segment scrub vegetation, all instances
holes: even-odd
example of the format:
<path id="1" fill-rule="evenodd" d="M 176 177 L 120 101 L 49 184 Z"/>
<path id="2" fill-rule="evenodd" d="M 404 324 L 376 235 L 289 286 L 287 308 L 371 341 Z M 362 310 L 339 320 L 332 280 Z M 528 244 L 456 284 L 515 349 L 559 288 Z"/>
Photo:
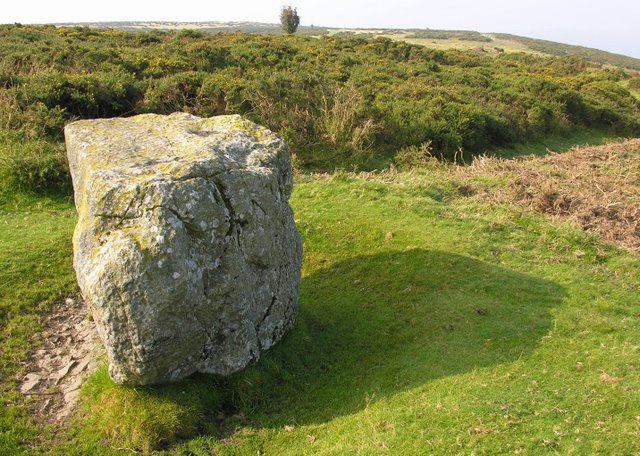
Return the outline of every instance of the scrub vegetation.
<path id="1" fill-rule="evenodd" d="M 449 160 L 481 154 L 496 147 L 506 147 L 543 139 L 552 135 L 569 136 L 581 129 L 599 130 L 604 135 L 637 135 L 640 131 L 640 103 L 622 83 L 631 76 L 621 69 L 602 68 L 577 58 L 542 57 L 508 53 L 491 57 L 468 51 L 430 49 L 385 38 L 378 39 L 227 34 L 206 35 L 196 30 L 138 33 L 110 30 L 22 26 L 0 26 L 0 174 L 4 186 L 42 192 L 70 192 L 61 132 L 65 123 L 74 119 L 185 111 L 201 116 L 239 113 L 283 135 L 288 141 L 300 170 L 371 169 L 389 166 L 398 150 L 428 145 L 434 155 Z"/>

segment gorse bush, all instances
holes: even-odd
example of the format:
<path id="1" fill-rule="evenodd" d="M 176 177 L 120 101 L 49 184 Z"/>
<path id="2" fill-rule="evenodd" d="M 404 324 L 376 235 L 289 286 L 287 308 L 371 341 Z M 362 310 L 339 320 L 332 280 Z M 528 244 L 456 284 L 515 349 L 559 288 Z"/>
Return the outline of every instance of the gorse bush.
<path id="1" fill-rule="evenodd" d="M 0 135 L 16 144 L 61 142 L 63 123 L 78 119 L 182 111 L 201 116 L 240 113 L 286 137 L 300 167 L 330 170 L 338 167 L 388 164 L 397 150 L 429 144 L 434 156 L 451 160 L 463 151 L 466 156 L 555 134 L 565 134 L 580 126 L 626 135 L 640 134 L 640 102 L 619 83 L 626 73 L 593 65 L 577 58 L 543 57 L 521 54 L 502 54 L 494 58 L 456 50 L 440 51 L 383 38 L 378 39 L 227 34 L 206 35 L 198 31 L 136 33 L 78 27 L 66 28 L 0 25 Z M 15 154 L 4 153 L 4 166 L 18 162 Z M 58 149 L 38 146 L 44 155 Z M 30 162 L 53 166 L 58 160 Z M 25 186 L 33 177 L 20 180 Z M 67 172 L 60 167 L 58 177 Z"/>
<path id="2" fill-rule="evenodd" d="M 133 103 L 139 96 L 138 83 L 134 75 L 116 67 L 110 71 L 99 71 L 87 74 L 67 74 L 60 72 L 47 72 L 37 74 L 30 78 L 27 84 L 22 84 L 17 91 L 17 98 L 21 107 L 26 109 L 32 104 L 41 103 L 50 109 L 64 109 L 70 117 L 87 118 L 106 117 L 126 114 L 132 111 L 134 107 Z"/>
<path id="3" fill-rule="evenodd" d="M 0 145 L 0 190 L 7 191 L 30 191 L 38 193 L 56 193 L 60 192 L 67 193 L 71 191 L 69 170 L 63 143 L 53 143 L 40 140 L 22 144 L 10 143 Z"/>
<path id="4" fill-rule="evenodd" d="M 397 166 L 402 169 L 407 169 L 422 168 L 434 162 L 437 158 L 433 155 L 430 142 L 426 142 L 418 146 L 409 146 L 401 149 L 395 154 L 394 161 Z"/>

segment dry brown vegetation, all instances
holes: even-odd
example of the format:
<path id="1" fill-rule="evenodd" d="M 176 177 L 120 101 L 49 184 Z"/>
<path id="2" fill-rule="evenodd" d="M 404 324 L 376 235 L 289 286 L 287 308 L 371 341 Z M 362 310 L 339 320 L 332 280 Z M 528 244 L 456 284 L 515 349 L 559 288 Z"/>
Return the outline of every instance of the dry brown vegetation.
<path id="1" fill-rule="evenodd" d="M 573 221 L 586 231 L 596 234 L 606 241 L 640 254 L 640 139 L 633 139 L 623 142 L 594 147 L 575 148 L 562 154 L 553 154 L 542 157 L 529 157 L 508 160 L 484 157 L 476 159 L 471 166 L 454 168 L 454 173 L 464 178 L 488 177 L 507 180 L 508 184 L 497 186 L 481 186 L 476 195 L 479 199 L 518 204 L 526 206 L 537 212 L 547 214 L 560 219 Z"/>

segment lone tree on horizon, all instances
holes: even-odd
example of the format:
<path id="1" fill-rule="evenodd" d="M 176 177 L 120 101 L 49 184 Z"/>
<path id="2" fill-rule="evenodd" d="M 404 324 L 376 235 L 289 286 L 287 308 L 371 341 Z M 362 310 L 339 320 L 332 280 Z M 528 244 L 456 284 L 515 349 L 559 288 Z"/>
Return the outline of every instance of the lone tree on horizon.
<path id="1" fill-rule="evenodd" d="M 288 34 L 292 34 L 296 32 L 300 21 L 300 18 L 297 13 L 297 9 L 290 6 L 283 6 L 281 10 L 280 19 L 281 26 L 284 32 Z"/>

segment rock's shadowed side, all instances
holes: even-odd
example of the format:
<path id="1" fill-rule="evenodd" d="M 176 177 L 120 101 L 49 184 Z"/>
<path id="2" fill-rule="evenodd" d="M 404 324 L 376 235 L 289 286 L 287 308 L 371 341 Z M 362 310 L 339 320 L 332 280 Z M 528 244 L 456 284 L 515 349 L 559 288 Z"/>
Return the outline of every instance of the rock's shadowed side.
<path id="1" fill-rule="evenodd" d="M 237 115 L 201 119 L 182 112 L 168 116 L 148 114 L 129 118 L 77 121 L 64 128 L 79 220 L 74 233 L 74 264 L 80 288 L 90 307 L 108 355 L 110 376 L 118 383 L 149 384 L 179 380 L 197 371 L 227 375 L 241 369 L 280 339 L 293 325 L 297 312 L 302 248 L 288 201 L 293 185 L 290 157 L 285 142 L 275 134 Z"/>

